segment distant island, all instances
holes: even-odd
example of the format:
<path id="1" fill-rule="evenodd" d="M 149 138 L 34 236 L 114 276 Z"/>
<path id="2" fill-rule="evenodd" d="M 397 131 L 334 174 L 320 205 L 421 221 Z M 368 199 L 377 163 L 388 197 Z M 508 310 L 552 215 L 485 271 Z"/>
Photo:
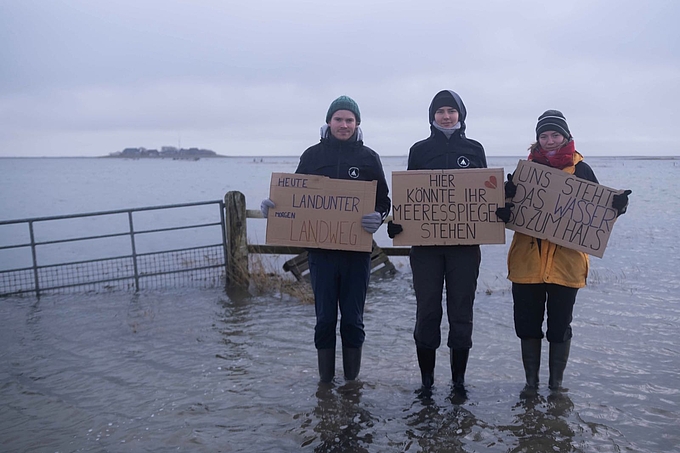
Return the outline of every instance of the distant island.
<path id="1" fill-rule="evenodd" d="M 145 158 L 167 158 L 189 160 L 198 160 L 201 158 L 206 158 L 227 157 L 218 154 L 211 150 L 195 148 L 179 148 L 172 146 L 163 146 L 160 151 L 156 149 L 147 149 L 143 147 L 135 148 L 126 148 L 121 151 L 113 152 L 105 157 L 120 158 L 130 158 L 134 159 Z"/>

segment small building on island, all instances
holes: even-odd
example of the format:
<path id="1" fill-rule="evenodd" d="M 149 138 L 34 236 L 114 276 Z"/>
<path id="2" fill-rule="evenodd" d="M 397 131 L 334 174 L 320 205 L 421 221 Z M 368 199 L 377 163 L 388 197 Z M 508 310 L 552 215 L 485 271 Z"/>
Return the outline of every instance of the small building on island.
<path id="1" fill-rule="evenodd" d="M 110 153 L 108 157 L 135 159 L 144 158 L 166 158 L 179 159 L 198 160 L 199 158 L 220 157 L 225 157 L 219 155 L 213 151 L 208 149 L 202 149 L 194 147 L 188 149 L 171 146 L 162 146 L 160 152 L 156 149 L 147 149 L 143 147 L 133 148 L 126 148 L 120 151 Z"/>

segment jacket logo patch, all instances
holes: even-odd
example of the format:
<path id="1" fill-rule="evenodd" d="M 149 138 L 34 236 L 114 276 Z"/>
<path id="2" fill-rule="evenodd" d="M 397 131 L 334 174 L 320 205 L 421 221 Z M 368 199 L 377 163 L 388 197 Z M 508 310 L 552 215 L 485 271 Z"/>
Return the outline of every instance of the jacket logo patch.
<path id="1" fill-rule="evenodd" d="M 460 156 L 459 158 L 458 156 L 457 162 L 458 166 L 462 168 L 466 168 L 470 166 L 470 161 L 468 158 L 464 156 Z"/>
<path id="2" fill-rule="evenodd" d="M 355 179 L 359 177 L 359 171 L 358 167 L 350 167 L 348 171 L 348 175 L 352 178 Z"/>

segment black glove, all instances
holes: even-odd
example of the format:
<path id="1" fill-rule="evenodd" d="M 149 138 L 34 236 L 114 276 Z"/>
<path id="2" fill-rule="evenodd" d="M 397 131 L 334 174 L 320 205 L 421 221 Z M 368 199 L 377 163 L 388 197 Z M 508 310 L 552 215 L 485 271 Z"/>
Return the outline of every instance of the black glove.
<path id="1" fill-rule="evenodd" d="M 514 207 L 514 203 L 507 202 L 504 207 L 498 207 L 496 211 L 495 212 L 498 218 L 502 220 L 504 223 L 508 223 L 510 219 L 511 215 L 511 208 Z"/>
<path id="2" fill-rule="evenodd" d="M 507 177 L 507 181 L 505 184 L 504 188 L 505 194 L 505 198 L 509 198 L 512 199 L 516 195 L 517 187 L 514 183 L 513 180 L 513 175 L 508 173 Z"/>
<path id="3" fill-rule="evenodd" d="M 392 239 L 397 235 L 403 231 L 403 227 L 399 224 L 394 223 L 393 221 L 389 221 L 387 227 L 388 236 Z"/>
<path id="4" fill-rule="evenodd" d="M 630 190 L 624 190 L 624 192 L 620 194 L 613 195 L 612 200 L 612 207 L 618 211 L 617 217 L 625 213 L 627 209 L 628 201 L 629 203 L 628 195 L 633 192 Z"/>

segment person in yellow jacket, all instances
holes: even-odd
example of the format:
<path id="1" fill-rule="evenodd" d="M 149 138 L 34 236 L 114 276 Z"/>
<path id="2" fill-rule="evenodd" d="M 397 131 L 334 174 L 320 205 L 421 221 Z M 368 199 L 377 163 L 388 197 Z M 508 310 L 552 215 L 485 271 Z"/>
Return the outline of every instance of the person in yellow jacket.
<path id="1" fill-rule="evenodd" d="M 589 268 L 589 259 L 587 254 L 520 233 L 515 231 L 508 255 L 508 279 L 512 281 L 514 323 L 516 335 L 520 338 L 522 359 L 526 377 L 524 392 L 534 392 L 538 389 L 544 314 L 547 306 L 547 339 L 549 343 L 549 389 L 560 390 L 569 355 L 572 332 L 571 325 L 573 310 L 578 289 L 585 286 Z M 599 183 L 591 167 L 583 161 L 583 156 L 577 151 L 565 117 L 559 110 L 548 110 L 539 116 L 536 128 L 536 142 L 530 146 L 528 160 L 562 170 L 575 176 L 595 183 Z M 618 210 L 619 215 L 625 212 L 631 191 L 627 191 L 613 197 L 612 207 Z M 508 175 L 505 190 L 506 198 L 514 198 L 516 187 L 512 180 L 512 175 Z M 498 216 L 507 222 L 509 218 L 511 203 L 498 211 Z"/>

